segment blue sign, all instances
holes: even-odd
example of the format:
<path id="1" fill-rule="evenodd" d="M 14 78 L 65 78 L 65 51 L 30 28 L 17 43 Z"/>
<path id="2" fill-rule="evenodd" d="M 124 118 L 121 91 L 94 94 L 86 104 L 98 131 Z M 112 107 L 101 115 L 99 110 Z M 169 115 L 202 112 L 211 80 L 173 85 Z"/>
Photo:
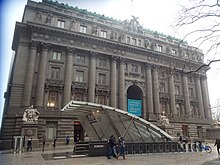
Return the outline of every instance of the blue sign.
<path id="1" fill-rule="evenodd" d="M 128 99 L 128 112 L 137 116 L 142 116 L 142 100 L 140 100 Z"/>

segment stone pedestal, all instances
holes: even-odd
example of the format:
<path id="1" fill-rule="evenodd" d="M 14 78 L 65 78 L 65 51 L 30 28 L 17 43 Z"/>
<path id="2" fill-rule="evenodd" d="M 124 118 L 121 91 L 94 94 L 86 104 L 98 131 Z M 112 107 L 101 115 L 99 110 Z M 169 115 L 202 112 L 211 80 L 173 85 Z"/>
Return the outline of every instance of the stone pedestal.
<path id="1" fill-rule="evenodd" d="M 158 125 L 159 129 L 160 128 L 171 136 L 174 136 L 174 126 L 170 125 Z"/>
<path id="2" fill-rule="evenodd" d="M 36 121 L 26 121 L 28 122 L 23 122 L 21 130 L 21 135 L 25 137 L 25 148 L 27 145 L 27 140 L 32 138 L 32 147 L 35 148 L 39 147 L 38 131 L 38 122 Z"/>

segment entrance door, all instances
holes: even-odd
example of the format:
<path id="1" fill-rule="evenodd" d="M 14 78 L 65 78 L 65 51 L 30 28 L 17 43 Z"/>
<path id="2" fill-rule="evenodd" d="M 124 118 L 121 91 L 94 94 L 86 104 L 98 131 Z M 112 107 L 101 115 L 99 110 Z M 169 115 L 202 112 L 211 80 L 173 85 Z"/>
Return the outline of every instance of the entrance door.
<path id="1" fill-rule="evenodd" d="M 183 136 L 188 137 L 189 137 L 189 130 L 188 125 L 182 125 Z"/>
<path id="2" fill-rule="evenodd" d="M 127 102 L 128 112 L 134 114 L 134 115 L 142 117 L 143 113 L 142 109 L 143 99 L 142 101 L 143 94 L 141 90 L 138 86 L 134 85 L 133 85 L 129 87 L 127 91 Z"/>
<path id="3" fill-rule="evenodd" d="M 84 141 L 84 131 L 82 126 L 80 122 L 76 121 L 78 122 L 74 122 L 74 142 Z"/>

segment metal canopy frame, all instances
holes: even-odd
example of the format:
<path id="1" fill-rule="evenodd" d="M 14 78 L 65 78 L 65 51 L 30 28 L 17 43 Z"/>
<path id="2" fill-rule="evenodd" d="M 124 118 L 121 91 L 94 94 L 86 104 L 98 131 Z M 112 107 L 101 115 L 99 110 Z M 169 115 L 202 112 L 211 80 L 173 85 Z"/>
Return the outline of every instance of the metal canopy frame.
<path id="1" fill-rule="evenodd" d="M 123 136 L 127 142 L 136 142 L 140 143 L 157 142 L 172 141 L 173 137 L 168 134 L 164 131 L 155 125 L 149 122 L 144 119 L 129 113 L 125 111 L 108 106 L 94 103 L 78 101 L 71 100 L 61 111 L 71 111 L 73 114 L 73 116 L 78 118 L 81 124 L 87 135 L 91 141 L 102 141 L 107 140 L 112 134 L 116 137 Z"/>

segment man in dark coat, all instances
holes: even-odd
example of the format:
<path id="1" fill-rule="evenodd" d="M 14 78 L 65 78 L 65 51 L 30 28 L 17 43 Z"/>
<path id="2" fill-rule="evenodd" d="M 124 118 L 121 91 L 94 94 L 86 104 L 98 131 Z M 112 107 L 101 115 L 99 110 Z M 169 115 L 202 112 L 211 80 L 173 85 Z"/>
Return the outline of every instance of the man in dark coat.
<path id="1" fill-rule="evenodd" d="M 220 146 L 220 139 L 218 138 L 217 138 L 215 143 L 214 146 L 217 146 L 217 150 L 218 154 L 220 154 L 220 150 L 219 152 Z"/>
<path id="2" fill-rule="evenodd" d="M 110 159 L 110 156 L 113 155 L 113 157 L 118 158 L 116 151 L 116 141 L 114 136 L 112 135 L 111 135 L 108 142 L 107 147 L 108 147 L 108 151 L 109 151 L 107 155 L 108 159 Z"/>

